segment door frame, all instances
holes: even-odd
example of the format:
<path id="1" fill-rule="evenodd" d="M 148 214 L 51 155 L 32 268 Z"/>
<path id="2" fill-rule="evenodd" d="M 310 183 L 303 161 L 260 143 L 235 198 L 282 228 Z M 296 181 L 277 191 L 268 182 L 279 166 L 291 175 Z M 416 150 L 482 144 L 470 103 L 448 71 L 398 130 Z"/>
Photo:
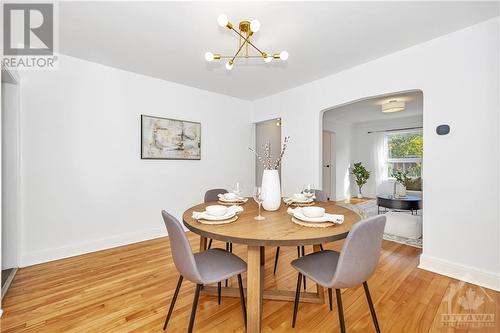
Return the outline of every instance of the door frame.
<path id="1" fill-rule="evenodd" d="M 336 175 L 333 171 L 334 167 L 333 168 L 334 162 L 334 155 L 332 151 L 333 143 L 333 139 L 335 135 L 335 131 L 327 130 L 323 129 L 321 133 L 322 134 L 321 141 L 321 148 L 322 146 L 321 153 L 321 179 L 322 190 L 325 191 L 323 187 L 323 183 L 324 177 L 323 172 L 324 168 L 323 153 L 325 148 L 323 145 L 323 136 L 325 132 L 329 133 L 330 135 L 330 168 L 329 166 L 330 172 L 329 192 L 328 199 L 331 201 L 335 201 L 336 195 L 336 191 L 334 186 L 333 185 L 332 187 L 334 179 L 336 182 Z"/>
<path id="2" fill-rule="evenodd" d="M 17 176 L 16 189 L 17 187 L 17 203 L 16 226 L 17 224 L 16 233 L 16 267 L 14 267 L 14 271 L 22 265 L 22 253 L 23 227 L 22 206 L 23 206 L 21 189 L 22 191 L 22 163 L 21 146 L 22 142 L 21 137 L 21 103 L 20 99 L 21 81 L 19 74 L 15 71 L 9 70 L 5 68 L 1 68 L 1 84 L 11 84 L 16 86 L 16 92 L 18 115 L 16 130 L 17 151 L 16 152 L 17 166 L 16 170 Z M 2 263 L 1 259 L 2 255 L 1 248 L 1 241 L 3 225 L 2 215 L 4 210 L 0 208 L 0 272 Z M 0 137 L 0 153 L 3 161 L 3 152 L 1 149 L 2 140 L 1 139 L 2 134 Z M 2 122 L 0 117 L 0 126 L 3 126 Z M 0 194 L 0 200 L 4 199 Z M 0 172 L 2 171 L 1 164 L 0 166 Z M 1 185 L 3 189 L 4 184 Z"/>

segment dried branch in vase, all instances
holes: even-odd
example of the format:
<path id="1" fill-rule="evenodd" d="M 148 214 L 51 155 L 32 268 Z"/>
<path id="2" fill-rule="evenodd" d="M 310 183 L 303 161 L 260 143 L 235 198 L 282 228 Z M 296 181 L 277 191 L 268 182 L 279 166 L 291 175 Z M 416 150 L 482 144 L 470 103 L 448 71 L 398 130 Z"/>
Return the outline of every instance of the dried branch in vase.
<path id="1" fill-rule="evenodd" d="M 276 162 L 274 169 L 278 169 L 281 164 L 282 159 L 284 155 L 285 151 L 287 147 L 288 141 L 289 143 L 290 136 L 286 136 L 288 137 L 285 137 L 284 142 L 281 153 L 279 157 Z"/>
<path id="2" fill-rule="evenodd" d="M 284 138 L 284 143 L 280 155 L 276 160 L 276 161 L 273 165 L 272 161 L 271 152 L 271 146 L 270 141 L 265 141 L 267 142 L 263 145 L 264 153 L 264 157 L 260 156 L 255 150 L 249 147 L 248 149 L 254 153 L 258 159 L 263 165 L 265 170 L 276 170 L 280 167 L 285 151 L 290 140 L 290 136 L 288 136 Z"/>

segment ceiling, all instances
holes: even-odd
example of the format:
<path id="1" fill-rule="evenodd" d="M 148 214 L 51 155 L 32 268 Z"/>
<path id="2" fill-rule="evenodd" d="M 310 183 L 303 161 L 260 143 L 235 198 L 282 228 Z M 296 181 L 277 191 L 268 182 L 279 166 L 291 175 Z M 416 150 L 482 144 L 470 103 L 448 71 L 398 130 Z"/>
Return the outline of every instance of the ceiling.
<path id="1" fill-rule="evenodd" d="M 323 120 L 329 122 L 335 122 L 353 125 L 368 122 L 394 119 L 401 118 L 423 116 L 423 95 L 421 91 L 408 92 L 388 95 L 370 98 L 342 106 L 326 111 L 323 116 Z M 385 113 L 381 112 L 381 105 L 392 100 L 405 101 L 406 105 L 404 111 L 391 113 Z"/>
<path id="2" fill-rule="evenodd" d="M 252 100 L 273 94 L 340 71 L 499 15 L 499 2 L 147 2 L 143 1 L 77 2 L 59 2 L 59 27 L 60 53 L 142 74 L 244 99 Z M 235 25 L 241 20 L 256 18 L 261 22 L 261 30 L 254 35 L 253 40 L 256 46 L 271 53 L 287 50 L 290 55 L 288 62 L 265 64 L 259 59 L 239 61 L 231 72 L 226 71 L 223 63 L 208 63 L 203 59 L 206 51 L 231 55 L 236 50 L 237 40 L 229 30 L 218 26 L 216 20 L 219 13 L 226 13 Z"/>

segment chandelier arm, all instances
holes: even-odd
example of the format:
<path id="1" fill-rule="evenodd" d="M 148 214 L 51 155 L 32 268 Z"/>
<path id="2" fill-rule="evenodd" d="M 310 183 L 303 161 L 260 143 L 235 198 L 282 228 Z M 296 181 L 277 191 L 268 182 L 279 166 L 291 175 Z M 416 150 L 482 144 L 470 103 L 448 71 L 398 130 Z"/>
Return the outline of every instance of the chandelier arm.
<path id="1" fill-rule="evenodd" d="M 233 58 L 237 59 L 252 58 L 262 58 L 262 56 L 258 55 L 248 55 L 250 56 L 240 55 L 236 56 L 232 55 L 220 55 L 220 59 L 229 59 Z"/>
<path id="2" fill-rule="evenodd" d="M 231 31 L 232 30 L 236 33 L 241 37 L 245 39 L 246 39 L 246 41 L 260 53 L 262 54 L 265 52 L 263 52 L 252 43 L 249 39 L 248 37 L 248 39 L 243 36 L 240 32 L 235 29 L 233 28 L 235 27 L 231 27 Z"/>
<path id="3" fill-rule="evenodd" d="M 248 39 L 245 39 L 245 40 L 239 48 L 235 55 L 234 55 L 230 61 L 232 63 L 233 63 L 235 59 L 238 55 L 241 50 L 248 41 Z"/>

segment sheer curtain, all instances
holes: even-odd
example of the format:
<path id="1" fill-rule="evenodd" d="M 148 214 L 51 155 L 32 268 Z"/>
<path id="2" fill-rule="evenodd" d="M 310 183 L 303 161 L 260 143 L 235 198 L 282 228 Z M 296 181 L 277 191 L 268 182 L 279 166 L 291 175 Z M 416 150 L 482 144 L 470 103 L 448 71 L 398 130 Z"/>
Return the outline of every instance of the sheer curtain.
<path id="1" fill-rule="evenodd" d="M 375 183 L 373 196 L 386 192 L 386 190 L 383 186 L 387 179 L 386 172 L 386 168 L 387 152 L 386 145 L 387 145 L 385 133 L 382 132 L 378 133 L 369 133 L 371 140 L 372 144 L 371 151 L 371 161 L 373 168 L 373 178 Z"/>

